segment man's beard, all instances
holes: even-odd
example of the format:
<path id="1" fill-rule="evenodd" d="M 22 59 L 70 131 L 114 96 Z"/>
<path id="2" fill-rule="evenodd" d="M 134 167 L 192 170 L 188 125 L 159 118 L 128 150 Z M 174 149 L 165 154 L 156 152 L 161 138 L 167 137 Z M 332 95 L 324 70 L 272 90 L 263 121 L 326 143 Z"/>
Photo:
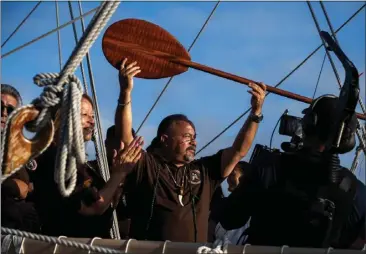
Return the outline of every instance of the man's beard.
<path id="1" fill-rule="evenodd" d="M 193 161 L 194 160 L 194 156 L 186 154 L 183 156 L 184 161 L 189 162 Z"/>
<path id="2" fill-rule="evenodd" d="M 186 153 L 185 153 L 183 157 L 184 161 L 189 162 L 193 161 L 195 158 L 195 150 L 196 148 L 192 146 L 193 147 L 190 147 L 186 149 Z M 191 155 L 187 153 L 188 151 L 192 151 L 193 153 L 193 155 Z"/>

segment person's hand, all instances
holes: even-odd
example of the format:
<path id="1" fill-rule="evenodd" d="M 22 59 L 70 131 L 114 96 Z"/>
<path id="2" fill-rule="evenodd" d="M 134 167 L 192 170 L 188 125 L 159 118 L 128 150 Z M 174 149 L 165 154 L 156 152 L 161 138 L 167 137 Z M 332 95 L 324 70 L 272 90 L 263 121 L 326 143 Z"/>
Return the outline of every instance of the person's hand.
<path id="1" fill-rule="evenodd" d="M 27 184 L 23 181 L 19 179 L 12 179 L 16 184 L 19 189 L 19 196 L 18 198 L 23 200 L 24 199 L 27 197 L 29 191 L 29 187 L 28 184 Z"/>
<path id="2" fill-rule="evenodd" d="M 136 164 L 141 157 L 141 150 L 144 142 L 142 137 L 136 137 L 130 144 L 129 146 L 125 148 L 124 144 L 122 141 L 118 153 L 115 149 L 113 152 L 112 170 L 112 173 L 121 173 L 126 175 L 130 173 L 133 169 Z"/>
<path id="3" fill-rule="evenodd" d="M 265 83 L 254 84 L 256 83 L 250 83 L 248 86 L 253 90 L 249 90 L 248 93 L 252 94 L 251 100 L 252 112 L 253 113 L 256 115 L 257 115 L 261 114 L 264 101 L 266 93 L 266 85 L 263 84 Z"/>
<path id="4" fill-rule="evenodd" d="M 125 58 L 122 62 L 120 67 L 119 74 L 119 79 L 120 87 L 121 91 L 130 92 L 132 91 L 133 87 L 133 77 L 139 73 L 141 72 L 140 67 L 135 65 L 138 63 L 136 62 L 130 63 L 129 65 L 125 66 L 127 61 L 127 58 Z"/>

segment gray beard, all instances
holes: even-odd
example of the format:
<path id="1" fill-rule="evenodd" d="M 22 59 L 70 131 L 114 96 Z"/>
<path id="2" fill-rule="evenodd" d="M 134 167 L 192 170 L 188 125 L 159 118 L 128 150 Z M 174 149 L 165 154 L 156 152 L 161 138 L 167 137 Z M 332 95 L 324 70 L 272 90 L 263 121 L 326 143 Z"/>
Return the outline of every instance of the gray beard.
<path id="1" fill-rule="evenodd" d="M 192 156 L 185 154 L 183 158 L 186 162 L 190 162 L 194 160 L 194 156 Z"/>

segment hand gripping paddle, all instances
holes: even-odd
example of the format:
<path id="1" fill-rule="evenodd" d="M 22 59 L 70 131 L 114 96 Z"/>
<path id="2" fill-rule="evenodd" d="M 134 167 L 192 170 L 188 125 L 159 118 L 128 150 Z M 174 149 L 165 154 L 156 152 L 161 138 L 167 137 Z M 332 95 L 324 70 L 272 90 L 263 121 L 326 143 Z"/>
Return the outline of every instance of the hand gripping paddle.
<path id="1" fill-rule="evenodd" d="M 136 60 L 142 71 L 136 77 L 148 79 L 157 79 L 169 77 L 177 75 L 187 71 L 189 67 L 221 77 L 246 85 L 250 83 L 259 83 L 252 80 L 229 73 L 191 61 L 190 55 L 182 45 L 169 33 L 162 28 L 156 25 L 146 21 L 137 19 L 126 19 L 113 23 L 106 31 L 102 40 L 102 46 L 103 52 L 108 62 L 118 70 L 123 59 L 128 58 L 127 64 Z M 310 104 L 313 99 L 303 96 L 280 89 L 267 85 L 267 91 L 295 100 Z M 366 121 L 366 115 L 357 113 L 357 117 Z"/>

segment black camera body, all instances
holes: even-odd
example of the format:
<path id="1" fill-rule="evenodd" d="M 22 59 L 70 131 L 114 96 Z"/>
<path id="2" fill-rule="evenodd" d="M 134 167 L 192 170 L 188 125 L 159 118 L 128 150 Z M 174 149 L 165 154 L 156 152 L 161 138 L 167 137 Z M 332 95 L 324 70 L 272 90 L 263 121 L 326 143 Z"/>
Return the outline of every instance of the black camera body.
<path id="1" fill-rule="evenodd" d="M 272 163 L 273 161 L 274 156 L 281 153 L 279 149 L 272 149 L 266 146 L 260 144 L 256 144 L 253 151 L 249 162 L 251 165 L 262 166 L 263 166 L 268 163 Z"/>
<path id="2" fill-rule="evenodd" d="M 279 130 L 279 134 L 281 135 L 290 136 L 292 141 L 288 142 L 283 142 L 281 145 L 282 150 L 286 152 L 294 152 L 302 148 L 303 142 L 303 135 L 302 124 L 301 122 L 302 118 L 286 114 L 285 114 L 281 116 Z"/>
<path id="3" fill-rule="evenodd" d="M 283 114 L 280 121 L 279 132 L 279 134 L 282 135 L 293 137 L 295 136 L 302 137 L 302 126 L 301 122 L 302 118 L 294 116 L 293 116 L 287 114 Z"/>

